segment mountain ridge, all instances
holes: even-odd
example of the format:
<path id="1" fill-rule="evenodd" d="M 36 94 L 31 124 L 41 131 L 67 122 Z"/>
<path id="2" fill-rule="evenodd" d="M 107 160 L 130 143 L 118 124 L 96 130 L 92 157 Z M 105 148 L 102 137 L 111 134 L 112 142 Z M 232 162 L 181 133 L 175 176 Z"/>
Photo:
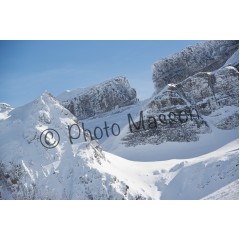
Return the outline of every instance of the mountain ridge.
<path id="1" fill-rule="evenodd" d="M 210 53 L 206 55 L 206 51 L 202 49 L 195 58 L 202 62 L 213 61 L 208 70 L 194 72 L 188 77 L 176 79 L 168 78 L 150 98 L 142 102 L 138 101 L 136 91 L 132 89 L 126 77 L 118 77 L 92 87 L 68 92 L 56 98 L 50 93 L 46 91 L 37 99 L 23 106 L 14 109 L 7 104 L 0 104 L 0 199 L 132 199 L 238 199 L 239 159 L 238 140 L 239 110 L 238 90 L 239 86 L 238 57 L 235 49 L 239 41 L 211 41 L 200 45 L 200 49 L 206 45 Z M 83 123 L 88 130 L 104 128 L 104 123 L 110 126 L 115 123 L 119 125 L 119 135 L 105 135 L 102 139 L 91 138 L 89 133 L 83 138 L 84 131 L 81 127 Z M 130 131 L 129 114 L 132 122 L 137 126 L 141 120 L 141 115 L 152 122 L 140 130 Z M 188 66 L 184 65 L 182 70 L 185 75 L 185 71 Z M 218 46 L 216 51 L 214 44 Z"/>

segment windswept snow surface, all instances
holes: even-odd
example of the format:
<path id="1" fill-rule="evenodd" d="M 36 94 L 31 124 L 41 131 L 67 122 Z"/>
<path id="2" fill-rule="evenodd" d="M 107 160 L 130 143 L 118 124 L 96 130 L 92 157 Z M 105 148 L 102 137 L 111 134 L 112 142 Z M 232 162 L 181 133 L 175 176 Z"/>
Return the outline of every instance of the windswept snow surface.
<path id="1" fill-rule="evenodd" d="M 143 189 L 144 192 L 153 199 L 201 199 L 205 197 L 208 199 L 238 199 L 237 189 L 239 176 L 239 164 L 238 160 L 239 156 L 239 144 L 237 139 L 222 147 L 217 150 L 195 158 L 181 159 L 174 159 L 166 161 L 152 162 L 136 162 L 130 161 L 109 153 L 105 152 L 105 156 L 111 162 L 111 168 L 106 167 L 107 170 L 110 171 L 117 176 L 121 176 L 126 182 L 130 182 L 137 188 Z M 230 190 L 234 189 L 235 193 L 231 195 Z"/>
<path id="2" fill-rule="evenodd" d="M 220 189 L 204 198 L 202 199 L 207 200 L 235 200 L 239 199 L 239 180 L 237 180 L 233 182 Z"/>

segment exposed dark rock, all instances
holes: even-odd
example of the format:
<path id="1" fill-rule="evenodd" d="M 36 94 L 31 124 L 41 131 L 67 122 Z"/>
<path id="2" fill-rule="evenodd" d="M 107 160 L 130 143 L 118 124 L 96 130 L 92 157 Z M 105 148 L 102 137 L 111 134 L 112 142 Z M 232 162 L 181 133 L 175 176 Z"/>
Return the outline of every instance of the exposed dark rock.
<path id="1" fill-rule="evenodd" d="M 178 83 L 190 76 L 194 75 L 195 73 L 213 71 L 223 66 L 226 62 L 238 48 L 240 42 L 236 40 L 228 41 L 224 41 L 220 40 L 218 41 L 208 41 L 192 46 L 188 47 L 184 49 L 180 52 L 168 57 L 164 58 L 157 62 L 153 66 L 153 81 L 157 92 L 164 88 L 167 84 L 172 83 Z"/>
<path id="2" fill-rule="evenodd" d="M 225 106 L 238 106 L 239 102 L 238 100 L 239 92 L 238 94 L 239 84 L 239 74 L 237 70 L 233 67 L 226 67 L 218 70 L 218 71 L 210 73 L 198 73 L 186 79 L 180 83 L 176 85 L 180 92 L 191 105 L 196 106 L 199 112 L 204 115 L 209 115 L 214 111 Z"/>
<path id="3" fill-rule="evenodd" d="M 127 146 L 132 146 L 148 144 L 160 144 L 164 142 L 183 142 L 198 141 L 199 137 L 199 134 L 202 134 L 211 132 L 207 122 L 201 117 L 195 109 L 191 108 L 186 100 L 179 95 L 177 87 L 172 84 L 168 84 L 161 92 L 154 96 L 146 106 L 143 114 L 144 118 L 143 122 L 144 126 L 139 129 L 134 128 L 134 124 L 132 127 L 133 131 L 128 133 L 123 139 L 123 143 Z M 135 125 L 140 126 L 142 122 L 135 119 Z"/>
<path id="4" fill-rule="evenodd" d="M 80 120 L 95 116 L 101 113 L 107 112 L 120 107 L 127 106 L 133 104 L 137 102 L 136 93 L 135 89 L 131 88 L 127 78 L 123 77 L 118 77 L 89 88 L 81 90 L 77 90 L 67 93 L 62 94 L 58 98 L 64 106 L 65 107 Z"/>

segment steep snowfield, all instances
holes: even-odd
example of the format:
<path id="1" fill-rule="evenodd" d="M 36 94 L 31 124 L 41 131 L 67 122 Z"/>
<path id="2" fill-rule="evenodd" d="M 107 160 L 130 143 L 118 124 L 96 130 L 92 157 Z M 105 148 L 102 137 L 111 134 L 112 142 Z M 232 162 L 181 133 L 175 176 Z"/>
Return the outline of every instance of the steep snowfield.
<path id="1" fill-rule="evenodd" d="M 140 189 L 136 189 L 131 186 L 131 181 L 128 186 L 120 179 L 113 175 L 106 173 L 102 165 L 104 161 L 107 167 L 108 163 L 99 145 L 96 141 L 90 141 L 88 137 L 87 142 L 80 140 L 71 145 L 69 141 L 68 125 L 76 124 L 76 119 L 68 110 L 61 106 L 57 100 L 52 97 L 49 93 L 45 92 L 40 98 L 22 107 L 17 108 L 11 112 L 11 116 L 7 119 L 0 122 L 0 129 L 1 133 L 0 144 L 0 197 L 3 199 L 105 199 L 132 199 L 151 198 Z M 54 148 L 49 149 L 43 146 L 40 141 L 41 134 L 45 129 L 54 129 L 58 132 L 60 139 L 59 144 Z M 50 145 L 59 140 L 56 133 L 45 136 Z M 78 134 L 77 129 L 73 127 L 72 134 L 74 136 Z"/>
<path id="2" fill-rule="evenodd" d="M 229 65 L 234 66 L 238 66 L 239 64 L 239 50 L 237 50 L 227 61 L 224 66 L 228 66 Z"/>

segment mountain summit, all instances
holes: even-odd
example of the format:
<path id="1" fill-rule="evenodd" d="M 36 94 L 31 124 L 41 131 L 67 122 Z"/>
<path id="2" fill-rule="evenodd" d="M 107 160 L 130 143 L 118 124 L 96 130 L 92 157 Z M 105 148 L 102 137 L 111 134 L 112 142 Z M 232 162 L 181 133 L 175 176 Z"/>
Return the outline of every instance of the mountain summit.
<path id="1" fill-rule="evenodd" d="M 124 199 L 149 198 L 141 189 L 136 189 L 132 187 L 131 182 L 127 185 L 125 180 L 117 177 L 111 173 L 115 168 L 105 157 L 100 146 L 97 141 L 88 139 L 86 141 L 79 139 L 73 144 L 70 143 L 68 126 L 73 126 L 72 131 L 73 136 L 78 128 L 76 129 L 77 119 L 65 108 L 48 92 L 44 92 L 39 98 L 28 104 L 13 110 L 10 117 L 4 121 L 0 121 L 0 129 L 1 133 L 0 144 L 0 197 L 4 199 Z M 42 145 L 46 138 L 42 138 L 42 133 L 47 130 L 52 131 L 48 135 L 49 141 L 60 142 L 55 148 L 48 148 L 48 145 Z M 82 129 L 79 127 L 81 134 Z"/>

